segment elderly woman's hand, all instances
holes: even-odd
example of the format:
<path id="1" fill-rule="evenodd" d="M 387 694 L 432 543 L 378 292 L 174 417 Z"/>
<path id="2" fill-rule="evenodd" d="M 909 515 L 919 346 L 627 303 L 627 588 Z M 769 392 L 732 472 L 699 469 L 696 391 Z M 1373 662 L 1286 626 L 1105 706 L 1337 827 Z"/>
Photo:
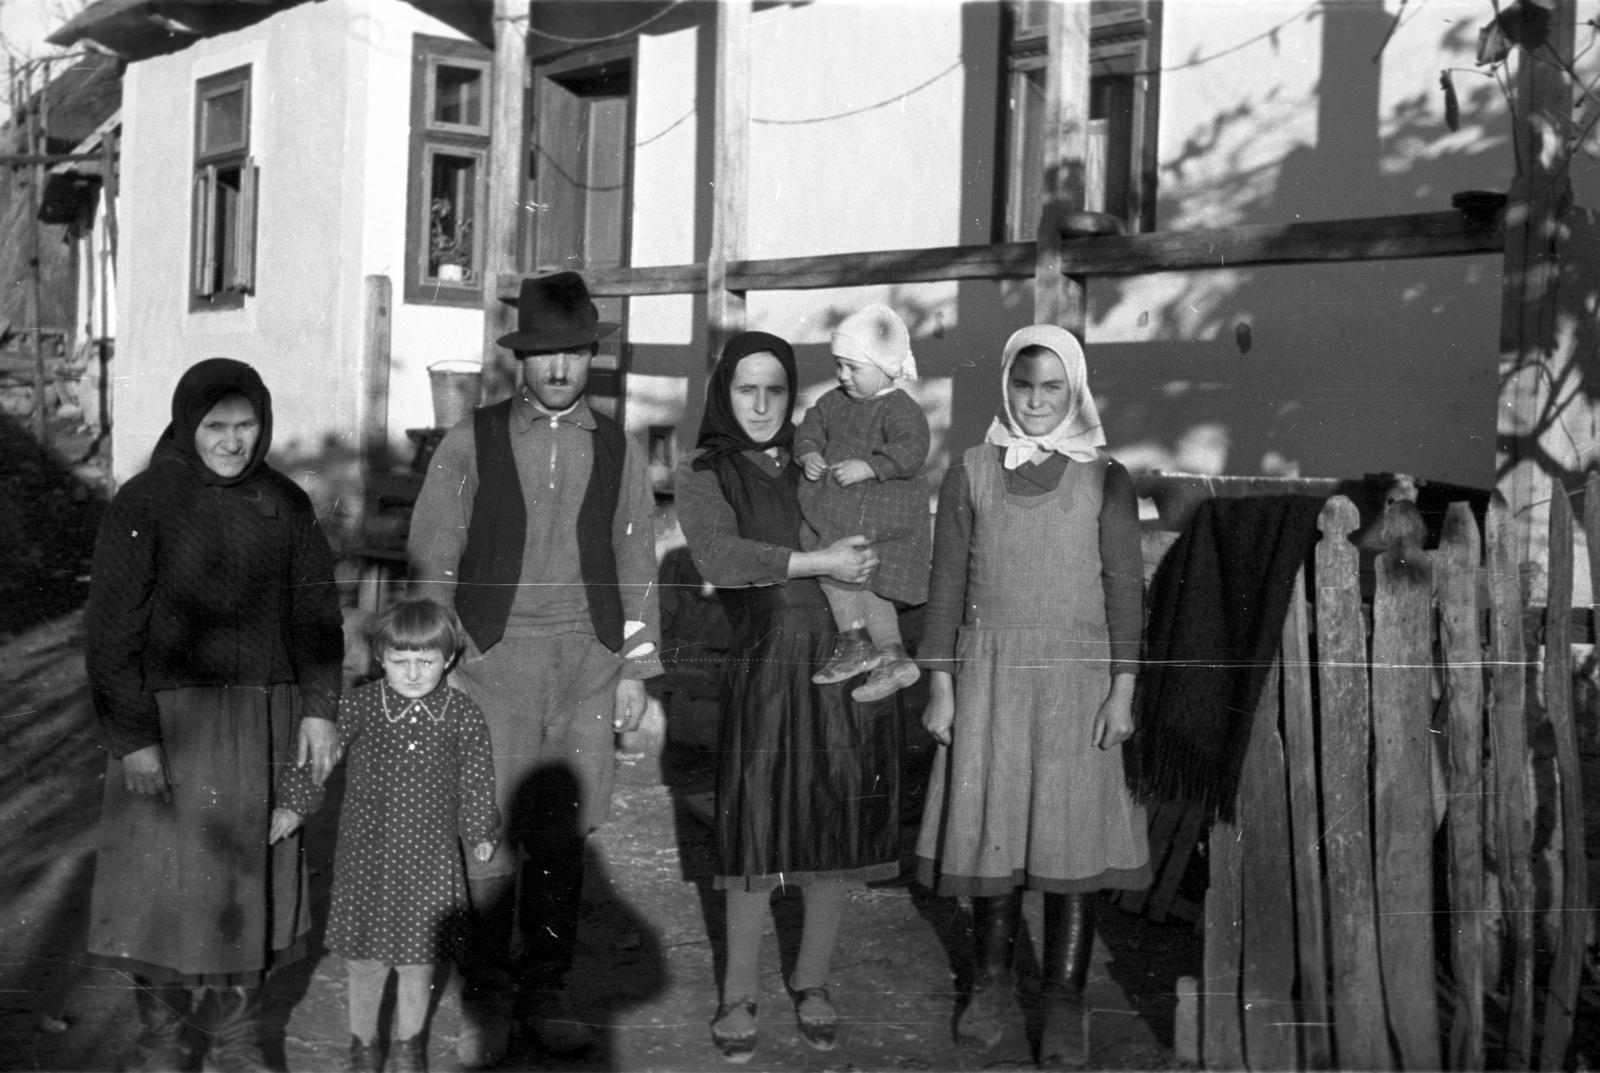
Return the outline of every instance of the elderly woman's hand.
<path id="1" fill-rule="evenodd" d="M 177 782 L 168 772 L 163 750 L 159 742 L 124 755 L 121 760 L 126 788 L 129 792 L 145 795 L 159 795 L 165 803 L 170 803 L 171 798 L 170 787 Z"/>
<path id="2" fill-rule="evenodd" d="M 301 720 L 298 740 L 296 766 L 303 767 L 309 760 L 311 767 L 311 778 L 316 785 L 321 786 L 329 775 L 338 758 L 340 743 L 337 727 L 333 720 L 309 717 Z"/>

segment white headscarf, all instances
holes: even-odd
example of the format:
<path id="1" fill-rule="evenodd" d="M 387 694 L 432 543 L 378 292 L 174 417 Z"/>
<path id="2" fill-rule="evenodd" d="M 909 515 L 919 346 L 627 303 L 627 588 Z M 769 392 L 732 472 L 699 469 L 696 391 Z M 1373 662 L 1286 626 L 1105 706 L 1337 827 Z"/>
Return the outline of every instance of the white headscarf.
<path id="1" fill-rule="evenodd" d="M 1035 325 L 1019 329 L 1009 338 L 1004 349 L 1002 371 L 1002 415 L 994 418 L 985 437 L 985 442 L 1005 447 L 1004 468 L 1015 469 L 1033 457 L 1036 450 L 1062 454 L 1075 461 L 1088 462 L 1097 458 L 1097 448 L 1106 442 L 1093 398 L 1088 389 L 1085 359 L 1081 345 L 1071 333 L 1056 325 Z M 1008 387 L 1011 370 L 1018 353 L 1029 346 L 1041 346 L 1053 351 L 1060 359 L 1064 368 L 1069 399 L 1067 413 L 1056 427 L 1040 437 L 1025 434 L 1011 409 Z"/>
<path id="2" fill-rule="evenodd" d="M 918 378 L 916 365 L 911 349 L 909 332 L 902 319 L 889 307 L 879 304 L 869 304 L 846 318 L 832 334 L 832 353 L 836 356 L 875 366 L 892 380 L 914 381 Z"/>

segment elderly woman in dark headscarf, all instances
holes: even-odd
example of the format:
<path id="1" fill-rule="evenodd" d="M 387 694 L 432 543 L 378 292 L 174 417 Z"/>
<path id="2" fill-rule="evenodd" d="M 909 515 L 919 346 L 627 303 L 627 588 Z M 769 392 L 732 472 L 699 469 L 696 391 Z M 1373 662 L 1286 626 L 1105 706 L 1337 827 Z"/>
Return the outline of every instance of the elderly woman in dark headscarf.
<path id="1" fill-rule="evenodd" d="M 87 665 L 94 704 L 111 748 L 89 937 L 90 954 L 134 978 L 143 1031 L 137 1056 L 141 1068 L 171 1070 L 188 1060 L 184 1021 L 194 1010 L 210 1037 L 206 1069 L 267 1070 L 256 1038 L 260 986 L 267 970 L 301 955 L 309 921 L 297 826 L 317 806 L 338 745 L 334 723 L 341 680 L 341 615 L 326 541 L 305 492 L 265 463 L 272 427 L 271 397 L 255 370 L 240 362 L 216 357 L 192 366 L 176 385 L 171 423 L 160 438 L 147 469 L 127 482 L 108 508 L 97 540 L 86 620 Z"/>
<path id="2" fill-rule="evenodd" d="M 828 659 L 836 636 L 833 616 L 815 577 L 830 576 L 853 584 L 869 577 L 877 558 L 859 535 L 807 553 L 800 550 L 799 470 L 789 450 L 797 376 L 792 348 L 782 339 L 760 331 L 731 338 L 708 384 L 705 413 L 695 451 L 683 458 L 674 483 L 679 518 L 695 564 L 717 589 L 735 634 L 722 705 L 717 788 L 718 867 L 714 885 L 727 891 L 727 955 L 721 1000 L 711 1033 L 725 1060 L 744 1063 L 753 1055 L 757 1031 L 758 957 L 769 894 L 778 887 L 797 886 L 804 891 L 805 919 L 801 945 L 788 988 L 804 1040 L 815 1049 L 833 1048 L 839 1019 L 826 987 L 848 884 L 895 876 L 898 867 L 900 711 L 894 699 L 863 705 L 849 699 L 845 684 L 815 685 L 810 675 Z"/>

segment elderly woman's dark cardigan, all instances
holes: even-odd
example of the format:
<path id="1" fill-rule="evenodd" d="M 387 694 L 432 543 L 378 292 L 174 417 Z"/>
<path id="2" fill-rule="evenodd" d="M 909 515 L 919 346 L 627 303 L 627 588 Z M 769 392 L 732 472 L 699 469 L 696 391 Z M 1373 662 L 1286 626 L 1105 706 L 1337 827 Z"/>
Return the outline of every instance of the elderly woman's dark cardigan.
<path id="1" fill-rule="evenodd" d="M 129 480 L 110 505 L 99 532 L 93 560 L 93 586 L 86 615 L 87 663 L 95 707 L 117 757 L 160 741 L 156 691 L 187 686 L 263 686 L 290 682 L 299 685 L 302 717 L 335 718 L 341 685 L 342 618 L 327 546 L 307 495 L 286 477 L 261 464 L 247 480 L 231 486 L 206 482 L 190 461 L 164 441 L 147 470 Z"/>

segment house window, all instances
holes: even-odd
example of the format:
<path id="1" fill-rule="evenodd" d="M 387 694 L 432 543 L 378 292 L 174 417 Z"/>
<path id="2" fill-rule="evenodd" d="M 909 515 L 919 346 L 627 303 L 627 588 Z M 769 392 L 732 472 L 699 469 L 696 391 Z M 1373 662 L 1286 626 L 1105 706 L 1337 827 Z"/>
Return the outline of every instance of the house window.
<path id="1" fill-rule="evenodd" d="M 489 113 L 492 54 L 474 42 L 414 35 L 411 122 L 411 172 L 409 182 L 405 297 L 408 302 L 481 307 L 483 297 L 481 234 L 490 140 Z"/>
<path id="2" fill-rule="evenodd" d="M 250 68 L 245 66 L 200 80 L 196 87 L 196 125 L 191 232 L 191 309 L 240 308 L 246 295 L 254 292 L 255 244 L 258 171 L 250 154 L 251 91 Z"/>
<path id="3" fill-rule="evenodd" d="M 632 170 L 634 67 L 633 46 L 625 45 L 574 54 L 534 66 L 533 130 L 529 148 L 526 202 L 534 207 L 524 246 L 524 262 L 538 272 L 624 266 L 628 263 Z M 619 418 L 627 363 L 626 298 L 597 297 L 601 320 L 623 324 L 623 329 L 600 343 L 600 351 L 591 367 L 590 397 L 600 408 Z"/>
<path id="4" fill-rule="evenodd" d="M 1090 0 L 1090 57 L 1089 118 L 1085 165 L 1085 208 L 1121 217 L 1130 233 L 1154 228 L 1160 0 Z M 996 215 L 1010 241 L 1030 240 L 1035 236 L 1043 181 L 1043 121 L 1046 102 L 1047 4 L 1044 0 L 1007 0 L 1002 32 L 1006 50 L 1005 137 L 1005 175 L 1000 190 L 1004 210 Z"/>

